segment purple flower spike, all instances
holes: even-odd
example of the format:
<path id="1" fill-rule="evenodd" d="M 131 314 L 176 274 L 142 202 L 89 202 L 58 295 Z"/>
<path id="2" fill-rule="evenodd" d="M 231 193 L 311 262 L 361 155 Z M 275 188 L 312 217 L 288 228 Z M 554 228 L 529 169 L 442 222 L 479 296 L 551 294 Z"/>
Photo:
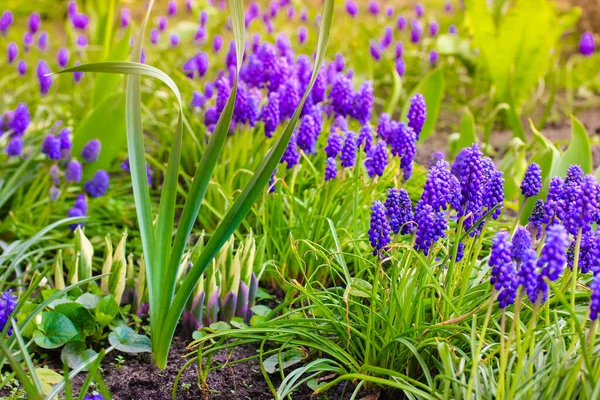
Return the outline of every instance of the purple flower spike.
<path id="1" fill-rule="evenodd" d="M 498 293 L 499 308 L 503 308 L 514 303 L 518 286 L 518 279 L 515 268 L 515 264 L 512 260 L 512 246 L 509 240 L 509 234 L 505 230 L 497 233 L 493 240 L 489 264 L 492 268 L 490 282 Z"/>
<path id="2" fill-rule="evenodd" d="M 29 32 L 33 34 L 34 34 L 38 31 L 40 27 L 41 21 L 40 15 L 37 13 L 32 13 L 29 18 L 28 22 Z"/>
<path id="3" fill-rule="evenodd" d="M 439 26 L 436 21 L 429 23 L 429 32 L 430 36 L 434 37 L 437 36 L 437 35 L 439 31 Z"/>
<path id="4" fill-rule="evenodd" d="M 395 59 L 402 58 L 404 50 L 403 47 L 403 43 L 401 42 L 397 42 L 395 48 Z"/>
<path id="5" fill-rule="evenodd" d="M 445 5 L 444 6 L 444 11 L 447 13 L 451 13 L 452 11 L 452 5 L 451 1 L 446 1 Z"/>
<path id="6" fill-rule="evenodd" d="M 581 54 L 587 57 L 591 55 L 594 52 L 595 48 L 594 35 L 590 32 L 586 32 L 581 35 L 579 46 L 579 50 Z"/>
<path id="7" fill-rule="evenodd" d="M 268 101 L 266 105 L 264 105 L 261 111 L 260 120 L 264 121 L 264 131 L 266 136 L 270 138 L 275 131 L 280 121 L 279 98 L 278 92 L 271 92 L 268 97 Z"/>
<path id="8" fill-rule="evenodd" d="M 27 65 L 25 61 L 24 60 L 20 60 L 17 66 L 17 69 L 20 75 L 23 76 L 26 74 L 27 70 Z"/>
<path id="9" fill-rule="evenodd" d="M 409 110 L 407 116 L 408 121 L 408 125 L 413 129 L 416 135 L 417 140 L 419 139 L 421 132 L 427 116 L 425 99 L 422 94 L 417 93 L 411 97 Z"/>
<path id="10" fill-rule="evenodd" d="M 171 16 L 175 16 L 177 12 L 177 5 L 175 0 L 170 0 L 168 4 L 168 15 Z"/>
<path id="11" fill-rule="evenodd" d="M 79 83 L 81 80 L 84 74 L 83 72 L 73 72 L 73 76 L 75 83 Z M 78 66 L 82 64 L 78 61 L 74 63 L 74 66 Z"/>
<path id="12" fill-rule="evenodd" d="M 541 269 L 538 281 L 538 286 L 537 290 L 538 296 L 541 296 L 541 301 L 545 301 L 547 297 L 547 292 L 548 288 L 546 283 L 543 279 L 544 277 L 552 281 L 556 281 L 562 273 L 567 260 L 566 250 L 568 245 L 568 236 L 565 228 L 561 225 L 555 224 L 547 228 L 546 233 L 546 240 L 544 246 L 541 251 L 540 257 L 537 262 L 537 267 Z"/>
<path id="13" fill-rule="evenodd" d="M 12 11 L 8 10 L 3 12 L 2 16 L 0 18 L 0 31 L 4 37 L 6 35 L 8 31 L 13 22 L 13 16 Z"/>
<path id="14" fill-rule="evenodd" d="M 74 207 L 68 211 L 67 216 L 67 217 L 71 218 L 76 217 L 85 217 L 85 214 L 81 209 Z M 83 227 L 85 223 L 82 222 L 74 224 L 70 224 L 69 227 L 72 231 L 74 231 L 79 227 Z"/>
<path id="15" fill-rule="evenodd" d="M 393 30 L 390 26 L 386 26 L 384 31 L 384 35 L 381 41 L 381 44 L 382 48 L 386 49 L 387 48 L 392 44 L 393 40 Z"/>
<path id="16" fill-rule="evenodd" d="M 122 10 L 120 16 L 120 27 L 122 28 L 126 28 L 129 26 L 131 18 L 131 13 L 129 9 L 126 8 Z"/>
<path id="17" fill-rule="evenodd" d="M 377 15 L 380 11 L 380 7 L 377 1 L 370 1 L 368 5 L 368 11 L 373 15 Z"/>
<path id="18" fill-rule="evenodd" d="M 346 10 L 349 15 L 354 18 L 358 13 L 358 6 L 356 2 L 352 0 L 347 0 L 345 4 Z"/>
<path id="19" fill-rule="evenodd" d="M 12 118 L 8 124 L 8 127 L 12 130 L 14 134 L 21 136 L 25 133 L 30 123 L 30 116 L 28 108 L 25 103 L 20 103 L 17 107 L 12 113 Z"/>
<path id="20" fill-rule="evenodd" d="M 212 46 L 214 52 L 217 53 L 221 50 L 223 43 L 222 37 L 219 35 L 215 35 L 213 39 Z"/>
<path id="21" fill-rule="evenodd" d="M 484 160 L 484 169 L 486 178 L 485 181 L 483 193 L 483 204 L 489 211 L 495 207 L 498 206 L 492 215 L 493 219 L 497 219 L 501 212 L 504 201 L 504 183 L 503 172 L 497 169 L 491 159 L 486 157 Z"/>
<path id="22" fill-rule="evenodd" d="M 388 164 L 388 156 L 385 142 L 380 140 L 379 142 L 374 145 L 372 145 L 367 154 L 367 156 L 364 162 L 368 174 L 372 179 L 376 176 L 382 176 L 384 171 Z"/>
<path id="23" fill-rule="evenodd" d="M 459 179 L 461 187 L 461 202 L 459 212 L 459 216 L 471 215 L 465 221 L 465 228 L 468 229 L 472 226 L 476 217 L 480 215 L 483 198 L 483 187 L 481 184 L 484 180 L 484 168 L 482 158 L 482 153 L 479 145 L 473 144 L 471 147 L 463 149 L 459 165 L 457 177 Z M 458 156 L 455 165 L 459 161 Z"/>
<path id="24" fill-rule="evenodd" d="M 298 129 L 297 140 L 298 145 L 305 153 L 310 154 L 315 154 L 316 142 L 319 132 L 317 131 L 318 127 L 315 121 L 311 115 L 304 115 L 301 119 L 300 124 Z"/>
<path id="25" fill-rule="evenodd" d="M 77 198 L 74 203 L 74 208 L 78 208 L 79 209 L 85 214 L 87 214 L 88 208 L 87 202 L 84 194 L 78 194 Z"/>
<path id="26" fill-rule="evenodd" d="M 401 58 L 397 58 L 395 62 L 395 68 L 400 77 L 404 76 L 406 68 L 404 60 Z"/>
<path id="27" fill-rule="evenodd" d="M 357 146 L 359 147 L 363 146 L 363 150 L 364 150 L 366 154 L 370 149 L 372 144 L 372 140 L 373 136 L 372 129 L 368 123 L 365 123 L 361 128 L 359 132 L 359 136 L 357 142 Z"/>
<path id="28" fill-rule="evenodd" d="M 298 150 L 296 134 L 293 134 L 291 137 L 287 147 L 282 157 L 281 163 L 287 163 L 287 170 L 292 168 L 299 163 L 300 158 L 300 154 Z"/>
<path id="29" fill-rule="evenodd" d="M 596 274 L 593 279 L 590 285 L 591 292 L 590 303 L 590 320 L 595 321 L 598 317 L 599 312 L 600 314 L 600 274 Z"/>
<path id="30" fill-rule="evenodd" d="M 69 53 L 68 49 L 64 48 L 60 48 L 57 54 L 57 61 L 58 65 L 62 68 L 64 68 L 67 66 L 69 58 Z"/>
<path id="31" fill-rule="evenodd" d="M 396 25 L 398 30 L 403 31 L 407 24 L 406 18 L 402 16 L 400 16 L 397 18 Z"/>
<path id="32" fill-rule="evenodd" d="M 2 332 L 7 324 L 9 324 L 10 318 L 16 307 L 17 303 L 17 296 L 12 294 L 12 288 L 7 291 L 2 293 L 0 297 L 0 332 Z M 12 332 L 12 328 L 8 328 L 8 336 L 11 336 Z"/>
<path id="33" fill-rule="evenodd" d="M 101 142 L 97 139 L 92 139 L 84 146 L 81 152 L 81 156 L 86 163 L 91 163 L 96 162 L 100 153 L 101 149 Z"/>
<path id="34" fill-rule="evenodd" d="M 165 16 L 161 16 L 159 19 L 158 26 L 159 31 L 162 32 L 166 29 L 168 21 L 166 17 Z"/>
<path id="35" fill-rule="evenodd" d="M 373 85 L 371 81 L 365 81 L 361 86 L 354 96 L 353 101 L 353 109 L 351 114 L 356 120 L 362 124 L 367 123 L 370 119 L 371 114 L 374 100 L 374 96 Z"/>
<path id="36" fill-rule="evenodd" d="M 84 184 L 84 189 L 90 197 L 95 198 L 105 195 L 109 185 L 109 176 L 107 172 L 103 170 L 98 170 L 91 179 Z"/>
<path id="37" fill-rule="evenodd" d="M 178 34 L 174 33 L 170 36 L 170 42 L 173 47 L 175 47 L 179 45 L 180 39 Z"/>
<path id="38" fill-rule="evenodd" d="M 25 32 L 24 36 L 23 37 L 23 47 L 25 51 L 26 52 L 27 52 L 33 43 L 34 39 L 32 34 L 29 32 Z"/>
<path id="39" fill-rule="evenodd" d="M 44 51 L 47 49 L 48 45 L 48 33 L 46 32 L 42 32 L 39 37 L 38 40 L 38 48 L 43 51 Z"/>
<path id="40" fill-rule="evenodd" d="M 357 151 L 357 147 L 356 136 L 353 132 L 349 131 L 345 135 L 343 147 L 341 151 L 340 160 L 343 167 L 346 168 L 354 166 L 356 162 Z"/>
<path id="41" fill-rule="evenodd" d="M 345 116 L 350 114 L 352 110 L 353 100 L 353 94 L 352 81 L 344 75 L 338 74 L 334 81 L 329 95 L 331 99 L 331 104 L 334 111 L 339 114 Z"/>
<path id="42" fill-rule="evenodd" d="M 445 232 L 447 225 L 443 212 L 435 211 L 431 205 L 420 199 L 415 208 L 415 213 L 414 220 L 417 226 L 415 238 L 415 249 L 423 251 L 424 255 L 428 255 L 433 244 L 440 238 L 445 236 Z"/>
<path id="43" fill-rule="evenodd" d="M 16 58 L 18 54 L 18 47 L 16 43 L 12 42 L 8 44 L 7 50 L 7 54 L 8 64 L 12 64 Z"/>
<path id="44" fill-rule="evenodd" d="M 302 28 L 301 26 L 298 32 L 298 39 L 300 44 L 304 44 L 307 39 L 307 35 L 308 35 L 306 27 L 303 26 Z"/>
<path id="45" fill-rule="evenodd" d="M 160 32 L 158 29 L 152 29 L 150 33 L 150 39 L 151 43 L 156 45 L 158 43 Z"/>
<path id="46" fill-rule="evenodd" d="M 386 212 L 388 217 L 391 230 L 396 234 L 400 233 L 404 234 L 411 233 L 414 228 L 412 221 L 413 217 L 412 212 L 412 205 L 409 196 L 405 189 L 401 189 L 389 188 L 387 197 L 385 202 Z"/>
<path id="47" fill-rule="evenodd" d="M 390 242 L 390 227 L 386 217 L 384 205 L 380 201 L 376 201 L 372 204 L 371 211 L 371 216 L 369 234 L 370 243 L 373 249 L 373 255 L 377 255 L 380 251 L 385 249 Z"/>
<path id="48" fill-rule="evenodd" d="M 200 24 L 201 26 L 205 26 L 208 20 L 208 13 L 206 11 L 202 11 L 200 15 Z"/>
<path id="49" fill-rule="evenodd" d="M 67 164 L 65 171 L 65 180 L 69 182 L 80 182 L 82 178 L 82 166 L 77 160 L 73 159 Z"/>
<path id="50" fill-rule="evenodd" d="M 438 53 L 434 50 L 432 50 L 429 55 L 429 61 L 430 65 L 434 66 L 437 64 L 439 57 Z"/>
<path id="51" fill-rule="evenodd" d="M 370 43 L 369 47 L 369 51 L 372 57 L 375 61 L 380 61 L 381 57 L 382 50 L 381 45 L 377 41 L 371 40 Z"/>
<path id="52" fill-rule="evenodd" d="M 48 134 L 42 143 L 41 152 L 47 156 L 51 160 L 59 160 L 61 156 L 61 151 L 60 140 L 52 134 Z"/>
<path id="53" fill-rule="evenodd" d="M 325 152 L 329 158 L 334 158 L 341 152 L 343 145 L 343 138 L 338 132 L 334 131 L 330 135 L 328 139 L 327 144 L 324 149 Z"/>
<path id="54" fill-rule="evenodd" d="M 6 148 L 6 152 L 8 156 L 19 156 L 22 154 L 24 143 L 22 137 L 18 136 L 11 138 Z"/>
<path id="55" fill-rule="evenodd" d="M 324 180 L 327 181 L 335 179 L 337 175 L 337 162 L 336 158 L 332 157 L 328 157 L 326 161 L 326 166 Z"/>
<path id="56" fill-rule="evenodd" d="M 50 168 L 49 171 L 49 175 L 54 185 L 59 185 L 60 183 L 60 170 L 57 164 L 53 164 Z"/>
<path id="57" fill-rule="evenodd" d="M 414 7 L 417 18 L 419 18 L 423 17 L 424 13 L 424 7 L 420 4 L 415 4 L 415 6 Z"/>
<path id="58" fill-rule="evenodd" d="M 450 25 L 448 31 L 449 34 L 456 35 L 458 33 L 457 30 L 456 26 L 454 25 Z"/>
<path id="59" fill-rule="evenodd" d="M 82 34 L 76 38 L 76 45 L 81 49 L 87 47 L 88 42 L 86 36 Z"/>
<path id="60" fill-rule="evenodd" d="M 53 81 L 52 76 L 49 75 L 51 71 L 48 66 L 44 60 L 40 60 L 37 67 L 37 73 L 40 89 L 41 94 L 44 95 L 48 93 Z"/>
<path id="61" fill-rule="evenodd" d="M 539 165 L 535 163 L 531 163 L 528 167 L 521 185 L 521 193 L 525 198 L 537 196 L 540 191 L 542 187 L 541 169 Z"/>

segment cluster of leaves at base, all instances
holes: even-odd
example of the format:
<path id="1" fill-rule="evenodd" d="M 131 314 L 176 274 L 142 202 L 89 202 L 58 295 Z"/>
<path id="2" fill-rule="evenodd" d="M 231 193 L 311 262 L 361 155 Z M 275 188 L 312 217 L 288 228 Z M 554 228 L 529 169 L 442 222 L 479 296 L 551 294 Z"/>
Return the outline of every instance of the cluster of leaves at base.
<path id="1" fill-rule="evenodd" d="M 61 349 L 61 360 L 72 369 L 76 368 L 98 353 L 91 346 L 107 342 L 118 350 L 129 353 L 151 352 L 149 337 L 137 334 L 131 328 L 127 326 L 129 305 L 121 309 L 112 295 L 106 295 L 95 285 L 89 285 L 88 292 L 58 299 L 50 303 L 46 310 L 36 317 L 36 324 L 31 326 L 22 333 L 24 337 L 32 339 L 41 351 Z M 18 319 L 24 319 L 36 306 L 35 301 L 25 305 Z M 48 289 L 41 292 L 41 301 L 48 298 L 58 291 L 55 289 Z"/>

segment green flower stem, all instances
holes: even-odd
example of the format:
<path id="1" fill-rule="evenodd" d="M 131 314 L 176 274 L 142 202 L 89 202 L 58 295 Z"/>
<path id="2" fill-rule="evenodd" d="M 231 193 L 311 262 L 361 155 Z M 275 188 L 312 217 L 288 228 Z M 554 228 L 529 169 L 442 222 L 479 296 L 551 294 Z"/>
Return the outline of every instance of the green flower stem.
<path id="1" fill-rule="evenodd" d="M 459 242 L 455 242 L 453 248 L 453 252 L 446 279 L 446 288 L 447 290 L 451 287 L 458 251 Z M 464 218 L 460 217 L 458 222 L 457 231 L 455 237 L 460 238 L 462 234 L 463 226 L 464 222 Z M 448 309 L 449 305 L 447 303 L 444 308 L 444 316 L 448 316 Z M 452 290 L 449 294 L 450 297 L 452 297 Z"/>
<path id="2" fill-rule="evenodd" d="M 508 356 L 508 351 L 510 351 L 510 344 L 507 346 L 505 342 L 506 311 L 503 308 L 501 319 L 500 344 L 500 362 L 499 373 L 498 386 L 496 398 L 500 400 L 505 398 L 504 390 L 505 392 L 505 377 L 506 367 Z M 509 336 L 509 343 L 510 341 L 510 334 Z"/>
<path id="3" fill-rule="evenodd" d="M 462 308 L 464 297 L 466 294 L 467 288 L 469 283 L 473 268 L 481 251 L 483 239 L 483 232 L 477 236 L 477 240 L 473 242 L 475 243 L 472 257 L 468 259 L 466 270 L 462 275 L 463 281 L 462 281 L 458 304 L 458 309 Z M 485 220 L 483 224 L 487 225 L 490 217 L 488 216 Z"/>
<path id="4" fill-rule="evenodd" d="M 481 330 L 480 337 L 475 353 L 473 356 L 473 362 L 471 368 L 471 372 L 467 390 L 467 395 L 464 397 L 467 399 L 471 399 L 473 388 L 474 381 L 477 379 L 477 371 L 480 359 L 480 355 L 485 339 L 486 334 L 494 303 L 494 301 L 490 301 L 489 305 L 483 325 Z M 491 299 L 495 299 L 496 295 L 496 292 L 495 288 L 492 292 Z"/>

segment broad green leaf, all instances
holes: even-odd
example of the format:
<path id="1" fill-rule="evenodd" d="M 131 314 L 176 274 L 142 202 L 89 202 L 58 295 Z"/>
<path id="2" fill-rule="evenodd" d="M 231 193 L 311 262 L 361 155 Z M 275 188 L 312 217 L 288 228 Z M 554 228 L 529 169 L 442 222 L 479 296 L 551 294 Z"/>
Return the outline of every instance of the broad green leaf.
<path id="1" fill-rule="evenodd" d="M 96 331 L 96 323 L 89 309 L 78 303 L 74 302 L 61 304 L 55 307 L 55 311 L 60 313 L 67 317 L 71 321 L 79 334 L 72 339 L 84 341 L 86 336 L 92 334 Z"/>
<path id="2" fill-rule="evenodd" d="M 552 171 L 552 176 L 565 176 L 569 166 L 575 164 L 579 165 L 586 174 L 593 173 L 592 153 L 589 138 L 585 127 L 573 116 L 571 116 L 571 141 L 567 149 L 559 158 Z"/>
<path id="3" fill-rule="evenodd" d="M 218 321 L 218 322 L 211 323 L 209 326 L 210 329 L 217 331 L 230 330 L 231 328 L 231 326 L 226 322 L 222 321 Z"/>
<path id="4" fill-rule="evenodd" d="M 72 369 L 75 369 L 82 365 L 86 365 L 83 367 L 82 371 L 87 371 L 89 367 L 86 363 L 89 359 L 97 355 L 97 352 L 92 349 L 88 349 L 84 342 L 78 341 L 73 341 L 66 344 L 61 351 L 61 361 Z"/>
<path id="5" fill-rule="evenodd" d="M 434 132 L 437 122 L 445 89 L 445 79 L 443 69 L 439 68 L 432 71 L 424 77 L 413 91 L 410 96 L 419 93 L 423 95 L 426 103 L 427 117 L 420 135 L 419 141 L 424 141 L 430 134 Z M 402 112 L 402 120 L 406 120 L 410 104 L 408 100 L 404 105 Z"/>
<path id="6" fill-rule="evenodd" d="M 252 310 L 254 314 L 262 317 L 267 317 L 272 311 L 273 310 L 269 307 L 264 305 L 254 305 L 256 306 L 252 307 Z"/>
<path id="7" fill-rule="evenodd" d="M 103 298 L 98 304 L 95 311 L 96 319 L 99 324 L 103 327 L 109 325 L 115 318 L 119 311 L 119 307 L 113 296 L 110 295 Z"/>
<path id="8" fill-rule="evenodd" d="M 125 147 L 126 142 L 125 127 L 125 100 L 122 94 L 118 93 L 110 96 L 101 102 L 97 106 L 74 131 L 73 146 L 73 154 L 77 159 L 81 151 L 87 142 L 93 139 L 98 139 L 101 143 L 101 150 L 97 162 L 85 166 L 85 172 L 86 176 L 91 176 L 94 171 L 107 168 L 120 151 L 121 153 Z"/>
<path id="9" fill-rule="evenodd" d="M 115 94 L 119 87 L 123 83 L 123 79 L 121 76 L 113 74 L 99 74 L 95 81 L 94 98 L 93 104 L 96 107 L 101 104 L 103 100 L 110 96 Z M 127 60 L 131 48 L 130 44 L 131 32 L 132 27 L 129 27 L 123 34 L 119 41 L 110 46 L 108 56 L 104 57 L 104 61 L 123 61 Z"/>
<path id="10" fill-rule="evenodd" d="M 97 305 L 100 300 L 100 296 L 90 293 L 85 293 L 83 294 L 77 298 L 76 302 L 83 305 L 85 307 L 89 309 L 94 309 Z"/>
<path id="11" fill-rule="evenodd" d="M 134 354 L 152 351 L 150 339 L 146 336 L 137 334 L 130 328 L 126 326 L 120 326 L 110 333 L 108 339 L 110 344 L 120 351 Z"/>
<path id="12" fill-rule="evenodd" d="M 34 332 L 33 338 L 36 344 L 41 347 L 47 349 L 52 349 L 60 347 L 69 341 L 77 335 L 77 330 L 69 318 L 62 314 L 57 312 L 44 312 L 42 315 L 41 322 L 38 326 L 38 330 Z"/>
<path id="13" fill-rule="evenodd" d="M 281 361 L 282 370 L 299 363 L 303 361 L 303 352 L 299 349 L 291 349 L 284 352 L 274 354 L 270 356 L 263 361 L 263 367 L 267 373 L 272 374 L 279 370 Z"/>

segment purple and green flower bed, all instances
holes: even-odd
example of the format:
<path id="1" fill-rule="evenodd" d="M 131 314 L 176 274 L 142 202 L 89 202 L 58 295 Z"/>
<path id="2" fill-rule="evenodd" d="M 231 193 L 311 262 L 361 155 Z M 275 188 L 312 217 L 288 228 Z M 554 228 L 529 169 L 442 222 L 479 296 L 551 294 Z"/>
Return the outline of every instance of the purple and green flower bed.
<path id="1" fill-rule="evenodd" d="M 0 12 L 0 121 L 0 396 L 10 399 L 249 398 L 257 399 L 362 398 L 597 398 L 600 375 L 597 331 L 600 308 L 600 139 L 593 133 L 600 125 L 592 116 L 598 110 L 597 35 L 577 26 L 582 10 L 546 0 L 389 2 L 385 1 L 242 1 L 156 0 L 146 1 L 9 2 Z"/>

